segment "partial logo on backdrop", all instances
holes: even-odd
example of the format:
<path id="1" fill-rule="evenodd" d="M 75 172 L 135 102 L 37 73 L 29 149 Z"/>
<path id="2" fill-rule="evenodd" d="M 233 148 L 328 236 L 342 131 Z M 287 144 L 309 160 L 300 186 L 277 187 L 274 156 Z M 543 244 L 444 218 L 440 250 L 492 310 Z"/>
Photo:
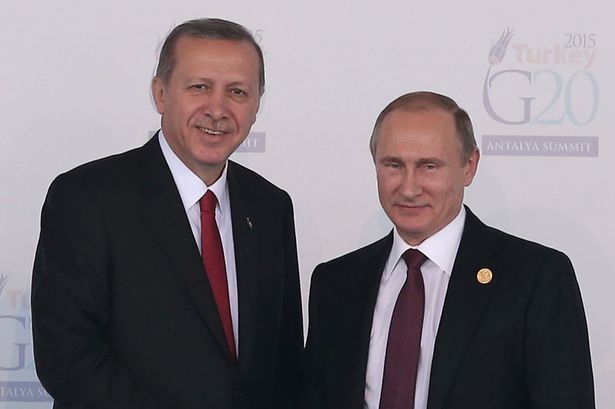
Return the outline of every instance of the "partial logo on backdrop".
<path id="1" fill-rule="evenodd" d="M 266 136 L 265 132 L 250 132 L 246 139 L 243 142 L 236 150 L 236 152 L 262 153 L 266 152 L 265 151 L 266 143 Z M 148 140 L 152 138 L 156 133 L 158 131 L 148 131 Z"/>
<path id="2" fill-rule="evenodd" d="M 10 288 L 9 283 L 9 276 L 0 272 L 0 402 L 51 402 L 52 398 L 44 389 L 36 377 L 32 355 L 31 332 L 31 316 L 29 300 L 29 290 L 22 288 Z"/>
<path id="3" fill-rule="evenodd" d="M 5 274 L 0 273 L 0 297 L 8 281 L 8 276 L 3 275 Z"/>
<path id="4" fill-rule="evenodd" d="M 592 125 L 599 111 L 600 87 L 594 72 L 598 50 L 598 38 L 596 33 L 564 33 L 554 42 L 541 39 L 527 39 L 508 27 L 491 48 L 488 57 L 489 64 L 483 85 L 483 104 L 486 112 L 493 121 L 491 126 L 499 132 L 482 135 L 482 153 L 488 155 L 527 156 L 554 156 L 597 157 L 599 153 L 599 137 L 592 132 Z"/>
<path id="5" fill-rule="evenodd" d="M 242 152 L 263 153 L 265 152 L 266 134 L 263 132 L 250 132 L 250 133 L 244 142 L 237 148 L 236 152 Z"/>

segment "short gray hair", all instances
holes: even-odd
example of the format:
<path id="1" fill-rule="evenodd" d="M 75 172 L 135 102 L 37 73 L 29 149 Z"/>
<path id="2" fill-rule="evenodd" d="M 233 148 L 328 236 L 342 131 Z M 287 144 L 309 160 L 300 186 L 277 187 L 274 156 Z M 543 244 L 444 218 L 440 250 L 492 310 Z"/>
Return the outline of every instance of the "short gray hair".
<path id="1" fill-rule="evenodd" d="M 172 30 L 166 38 L 161 50 L 156 72 L 156 77 L 158 77 L 167 84 L 174 68 L 175 62 L 175 50 L 178 40 L 184 37 L 193 37 L 209 39 L 237 41 L 246 41 L 254 47 L 257 53 L 259 61 L 259 89 L 261 96 L 265 88 L 265 73 L 263 53 L 260 47 L 252 35 L 246 28 L 239 24 L 226 20 L 214 18 L 205 18 L 186 21 L 179 25 Z"/>
<path id="2" fill-rule="evenodd" d="M 451 114 L 454 119 L 458 141 L 461 147 L 462 161 L 464 164 L 469 159 L 473 151 L 477 149 L 477 144 L 474 135 L 473 127 L 469 116 L 454 100 L 447 96 L 432 92 L 424 91 L 407 93 L 399 97 L 387 105 L 379 115 L 375 123 L 369 143 L 372 156 L 375 161 L 376 147 L 379 128 L 387 115 L 392 112 L 400 109 L 410 111 L 427 111 L 435 109 L 439 109 Z"/>

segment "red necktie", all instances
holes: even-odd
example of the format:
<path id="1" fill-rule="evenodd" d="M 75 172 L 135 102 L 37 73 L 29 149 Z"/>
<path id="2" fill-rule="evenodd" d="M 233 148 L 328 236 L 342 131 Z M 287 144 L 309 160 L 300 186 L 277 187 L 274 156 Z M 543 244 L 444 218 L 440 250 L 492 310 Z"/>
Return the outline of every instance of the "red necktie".
<path id="1" fill-rule="evenodd" d="M 223 327 L 230 353 L 233 358 L 236 358 L 236 352 L 230 308 L 227 279 L 226 272 L 223 249 L 219 232 L 215 218 L 215 211 L 217 200 L 215 195 L 212 191 L 208 190 L 204 196 L 199 200 L 201 215 L 201 240 L 203 264 L 213 293 L 217 308 Z"/>
<path id="2" fill-rule="evenodd" d="M 408 268 L 407 278 L 400 292 L 395 305 L 388 337 L 380 405 L 380 409 L 413 409 L 417 369 L 420 347 L 424 308 L 424 287 L 420 267 L 427 258 L 420 251 L 413 249 L 408 249 L 403 256 Z"/>

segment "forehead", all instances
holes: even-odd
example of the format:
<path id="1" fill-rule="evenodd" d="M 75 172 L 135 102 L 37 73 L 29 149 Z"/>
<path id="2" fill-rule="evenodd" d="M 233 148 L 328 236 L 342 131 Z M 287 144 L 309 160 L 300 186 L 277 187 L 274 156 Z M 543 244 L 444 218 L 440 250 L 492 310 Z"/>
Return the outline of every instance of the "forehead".
<path id="1" fill-rule="evenodd" d="M 422 109 L 407 109 L 399 108 L 389 113 L 383 120 L 378 130 L 377 141 L 377 153 L 383 150 L 398 149 L 405 147 L 426 147 L 441 148 L 448 151 L 460 149 L 457 139 L 455 125 L 453 117 L 450 113 L 437 108 Z M 390 154 L 395 152 L 386 152 Z"/>
<path id="2" fill-rule="evenodd" d="M 191 36 L 183 36 L 176 43 L 173 57 L 175 69 L 180 69 L 217 68 L 222 71 L 242 71 L 248 73 L 253 73 L 258 77 L 259 63 L 258 55 L 253 45 L 247 41 L 239 40 L 228 40 L 214 39 Z"/>

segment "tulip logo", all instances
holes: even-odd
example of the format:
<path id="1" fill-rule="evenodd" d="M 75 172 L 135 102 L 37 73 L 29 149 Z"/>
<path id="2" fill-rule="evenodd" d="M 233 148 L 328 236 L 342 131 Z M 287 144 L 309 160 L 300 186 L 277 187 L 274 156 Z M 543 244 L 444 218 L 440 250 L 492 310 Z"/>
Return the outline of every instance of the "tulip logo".
<path id="1" fill-rule="evenodd" d="M 500 63 L 506 54 L 506 50 L 514 33 L 514 30 L 511 31 L 508 27 L 503 33 L 498 41 L 492 47 L 488 59 L 491 66 L 496 65 Z"/>

